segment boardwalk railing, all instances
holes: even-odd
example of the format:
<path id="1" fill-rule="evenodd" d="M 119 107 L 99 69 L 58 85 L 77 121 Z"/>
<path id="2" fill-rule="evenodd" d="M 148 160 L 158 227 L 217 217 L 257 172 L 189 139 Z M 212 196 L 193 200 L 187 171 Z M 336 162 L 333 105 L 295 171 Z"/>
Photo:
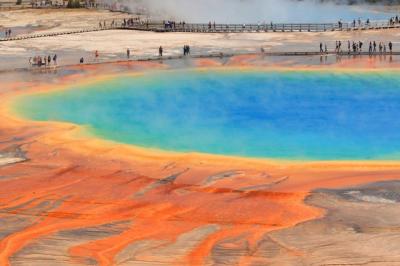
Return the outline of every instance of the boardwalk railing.
<path id="1" fill-rule="evenodd" d="M 109 26 L 110 27 L 105 27 L 99 28 L 101 27 L 94 28 L 90 28 L 75 30 L 66 31 L 58 32 L 48 32 L 32 34 L 24 35 L 18 35 L 10 37 L 4 38 L 0 38 L 0 42 L 3 41 L 10 41 L 23 40 L 37 38 L 48 37 L 64 35 L 75 34 L 89 32 L 117 29 L 121 29 L 121 27 L 117 27 L 117 26 L 113 27 Z"/>
<path id="2" fill-rule="evenodd" d="M 376 21 L 368 24 L 364 23 L 363 24 L 343 23 L 341 25 L 337 23 L 313 24 L 302 23 L 292 24 L 211 24 L 188 23 L 184 24 L 167 24 L 159 22 L 141 23 L 136 22 L 129 25 L 120 21 L 115 21 L 112 23 L 111 21 L 107 21 L 106 25 L 83 29 L 74 30 L 59 32 L 48 32 L 24 35 L 18 35 L 5 38 L 0 38 L 0 41 L 11 41 L 28 39 L 55 36 L 107 30 L 122 29 L 161 32 L 185 32 L 208 33 L 235 33 L 258 32 L 314 32 L 337 31 L 350 31 L 373 30 L 400 28 L 400 23 L 395 24 L 391 24 L 387 21 Z"/>
<path id="3" fill-rule="evenodd" d="M 144 30 L 164 32 L 202 32 L 211 33 L 238 32 L 314 32 L 337 31 L 369 30 L 383 29 L 400 28 L 400 24 L 391 24 L 386 21 L 377 21 L 375 22 L 358 24 L 348 23 L 326 23 L 319 24 L 313 23 L 303 23 L 281 24 L 211 24 L 198 24 L 194 23 L 180 24 L 147 23 L 139 24 L 139 23 L 129 26 L 123 28 L 127 28 L 139 30 Z"/>

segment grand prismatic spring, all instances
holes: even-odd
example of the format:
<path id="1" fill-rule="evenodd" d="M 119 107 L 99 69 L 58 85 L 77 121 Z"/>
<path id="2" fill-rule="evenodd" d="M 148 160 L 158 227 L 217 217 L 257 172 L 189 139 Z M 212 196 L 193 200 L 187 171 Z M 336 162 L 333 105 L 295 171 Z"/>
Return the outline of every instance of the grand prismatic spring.
<path id="1" fill-rule="evenodd" d="M 64 91 L 25 97 L 15 108 L 24 116 L 39 121 L 64 121 L 86 126 L 97 136 L 123 143 L 172 151 L 206 153 L 264 158 L 307 160 L 353 160 L 398 159 L 400 148 L 398 141 L 400 128 L 399 114 L 400 106 L 400 78 L 392 71 L 372 73 L 351 73 L 310 71 L 304 72 L 288 71 L 278 72 L 219 70 L 212 71 L 170 71 L 133 76 L 118 77 L 102 82 L 72 88 Z"/>
<path id="2" fill-rule="evenodd" d="M 397 3 L 368 5 L 361 1 L 349 6 L 345 0 L 339 5 L 326 1 L 240 1 L 190 1 L 168 0 L 163 3 L 156 1 L 116 1 L 88 2 L 86 8 L 66 8 L 38 2 L 37 6 L 23 1 L 20 6 L 0 1 L 0 142 L 0 266 L 119 265 L 151 266 L 180 265 L 258 265 L 400 265 L 400 23 Z M 296 22 L 313 23 L 309 30 L 301 30 Z M 190 45 L 190 54 L 182 56 L 182 47 Z M 239 27 L 220 23 L 251 23 Z M 218 7 L 228 8 L 225 15 L 218 14 Z M 286 24 L 269 25 L 272 19 Z M 369 43 L 378 45 L 369 53 Z M 186 20 L 185 29 L 178 20 Z M 304 16 L 306 9 L 312 15 Z"/>

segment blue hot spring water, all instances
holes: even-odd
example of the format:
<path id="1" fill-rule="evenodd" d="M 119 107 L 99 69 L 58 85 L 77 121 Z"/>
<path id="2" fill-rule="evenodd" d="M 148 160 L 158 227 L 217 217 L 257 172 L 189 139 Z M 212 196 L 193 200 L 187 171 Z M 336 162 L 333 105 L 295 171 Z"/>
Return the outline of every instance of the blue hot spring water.
<path id="1" fill-rule="evenodd" d="M 15 108 L 19 114 L 30 119 L 44 121 L 65 121 L 87 126 L 91 133 L 101 138 L 138 146 L 184 152 L 197 152 L 239 156 L 299 160 L 397 160 L 400 156 L 400 76 L 390 72 L 343 72 L 295 71 L 185 71 L 151 72 L 138 77 L 124 76 L 113 79 L 51 93 L 25 96 L 17 100 Z"/>

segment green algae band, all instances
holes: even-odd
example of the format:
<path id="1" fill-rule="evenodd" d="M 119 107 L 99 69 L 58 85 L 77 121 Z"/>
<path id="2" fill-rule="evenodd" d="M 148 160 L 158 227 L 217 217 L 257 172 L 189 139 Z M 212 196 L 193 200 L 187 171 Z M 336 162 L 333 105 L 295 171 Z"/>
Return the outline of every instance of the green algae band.
<path id="1" fill-rule="evenodd" d="M 303 160 L 357 160 L 398 159 L 400 148 L 400 77 L 391 72 L 345 73 L 310 72 L 216 71 L 171 71 L 165 72 L 149 73 L 139 77 L 121 77 L 106 81 L 58 92 L 24 97 L 18 101 L 16 107 L 19 113 L 30 119 L 44 121 L 64 121 L 89 126 L 91 132 L 101 138 L 134 145 L 173 151 L 194 152 L 252 157 Z"/>

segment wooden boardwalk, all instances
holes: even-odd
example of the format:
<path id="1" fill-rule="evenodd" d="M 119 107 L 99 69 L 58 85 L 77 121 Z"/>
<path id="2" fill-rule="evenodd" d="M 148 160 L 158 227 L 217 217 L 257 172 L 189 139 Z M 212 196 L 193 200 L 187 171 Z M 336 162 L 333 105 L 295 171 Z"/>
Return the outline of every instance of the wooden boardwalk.
<path id="1" fill-rule="evenodd" d="M 247 32 L 251 33 L 262 32 L 315 32 L 338 31 L 354 31 L 377 30 L 400 28 L 400 24 L 395 24 L 391 25 L 385 21 L 381 21 L 379 22 L 372 22 L 369 24 L 354 25 L 351 23 L 343 23 L 341 27 L 338 23 L 313 24 L 311 23 L 283 24 L 210 24 L 176 24 L 172 26 L 159 23 L 141 24 L 125 27 L 127 29 L 152 31 L 161 32 L 185 32 L 208 33 L 243 33 Z"/>
<path id="2" fill-rule="evenodd" d="M 387 55 L 390 59 L 391 56 L 400 56 L 400 52 L 382 53 L 377 52 L 370 54 L 367 52 L 348 53 L 347 51 L 339 53 L 333 52 L 322 53 L 318 52 L 304 51 L 290 52 L 279 51 L 275 52 L 253 53 L 245 52 L 247 53 L 223 53 L 197 54 L 185 56 L 181 55 L 156 56 L 137 57 L 130 59 L 104 60 L 92 61 L 86 62 L 83 64 L 65 64 L 46 66 L 39 67 L 37 66 L 32 66 L 16 68 L 0 69 L 0 74 L 3 73 L 18 71 L 31 71 L 46 72 L 73 66 L 92 65 L 97 65 L 121 63 L 152 61 L 164 61 L 188 59 L 215 58 L 223 59 L 224 58 L 228 58 L 236 56 L 259 56 L 260 58 L 265 57 L 272 57 L 311 56 L 318 56 L 323 57 L 327 56 L 348 57 L 361 57 L 368 56 L 373 57 L 377 56 L 385 58 Z"/>
<path id="3" fill-rule="evenodd" d="M 108 27 L 104 28 L 92 28 L 82 29 L 70 31 L 41 33 L 33 34 L 21 35 L 17 35 L 12 37 L 4 38 L 0 38 L 0 42 L 9 41 L 14 41 L 30 39 L 48 37 L 58 36 L 65 35 L 76 34 L 89 32 L 93 32 L 107 30 L 118 29 L 115 27 Z"/>
<path id="4" fill-rule="evenodd" d="M 348 57 L 363 57 L 367 56 L 372 57 L 383 57 L 400 56 L 400 51 L 381 53 L 377 52 L 373 53 L 363 52 L 350 52 L 344 51 L 339 53 L 331 51 L 326 53 L 307 51 L 277 51 L 275 52 L 270 52 L 258 53 L 254 52 L 236 53 L 226 52 L 203 54 L 195 54 L 186 56 L 180 55 L 169 55 L 161 57 L 159 56 L 147 56 L 143 57 L 141 56 L 129 59 L 120 58 L 115 60 L 102 60 L 85 62 L 84 64 L 65 64 L 37 67 L 39 66 L 34 66 L 18 68 L 0 69 L 0 74 L 3 73 L 17 71 L 50 71 L 67 67 L 86 65 L 98 65 L 120 63 L 151 61 L 163 61 L 176 60 L 189 59 L 216 58 L 223 59 L 238 56 L 259 56 L 260 58 L 267 57 L 297 57 L 306 56 L 323 57 L 327 56 Z"/>
<path id="5" fill-rule="evenodd" d="M 275 32 L 316 32 L 339 31 L 355 31 L 380 30 L 400 28 L 400 24 L 389 25 L 389 22 L 372 22 L 368 25 L 362 24 L 364 25 L 355 26 L 349 23 L 343 23 L 341 27 L 337 23 L 323 24 L 246 24 L 218 24 L 214 25 L 204 24 L 176 24 L 173 26 L 160 23 L 135 23 L 134 25 L 126 26 L 121 24 L 114 26 L 89 28 L 69 31 L 57 32 L 49 32 L 23 35 L 19 35 L 7 38 L 0 38 L 0 42 L 9 41 L 14 41 L 39 38 L 75 34 L 108 30 L 134 30 L 160 32 L 182 32 L 205 33 L 240 33 Z"/>

